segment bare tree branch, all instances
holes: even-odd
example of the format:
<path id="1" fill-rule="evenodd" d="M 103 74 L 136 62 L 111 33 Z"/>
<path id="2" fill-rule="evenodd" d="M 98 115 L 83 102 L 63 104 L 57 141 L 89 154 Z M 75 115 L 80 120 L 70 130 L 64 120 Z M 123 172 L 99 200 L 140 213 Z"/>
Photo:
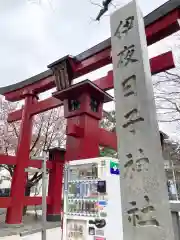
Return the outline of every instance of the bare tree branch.
<path id="1" fill-rule="evenodd" d="M 13 128 L 14 132 L 16 137 L 18 138 L 18 131 L 16 127 L 14 122 L 10 124 L 14 127 Z"/>
<path id="2" fill-rule="evenodd" d="M 102 3 L 102 7 L 98 14 L 96 18 L 96 21 L 100 21 L 101 17 L 108 11 L 109 5 L 111 2 L 112 4 L 112 0 L 104 0 Z"/>
<path id="3" fill-rule="evenodd" d="M 41 132 L 43 125 L 43 121 L 40 122 L 40 127 L 36 138 L 32 146 L 31 147 L 30 152 L 32 152 L 40 138 L 41 134 Z"/>
<path id="4" fill-rule="evenodd" d="M 94 2 L 91 0 L 89 0 L 91 4 L 99 7 L 102 8 L 103 6 L 99 4 Z"/>

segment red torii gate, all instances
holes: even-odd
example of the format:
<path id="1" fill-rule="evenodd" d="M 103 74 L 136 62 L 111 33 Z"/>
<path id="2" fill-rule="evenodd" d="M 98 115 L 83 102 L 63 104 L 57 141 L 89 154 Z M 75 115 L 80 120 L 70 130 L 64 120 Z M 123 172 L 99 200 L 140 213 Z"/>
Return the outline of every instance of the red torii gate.
<path id="1" fill-rule="evenodd" d="M 111 63 L 111 49 L 110 38 L 103 42 L 80 54 L 75 57 L 67 56 L 49 66 L 52 69 L 19 83 L 9 86 L 0 89 L 0 94 L 4 95 L 6 100 L 14 102 L 24 99 L 25 101 L 23 108 L 9 114 L 8 118 L 8 122 L 22 120 L 16 157 L 10 156 L 0 155 L 0 164 L 16 165 L 15 171 L 13 177 L 10 197 L 6 197 L 0 198 L 0 208 L 7 208 L 6 224 L 17 224 L 21 223 L 23 206 L 32 205 L 41 205 L 42 197 L 24 197 L 24 190 L 26 178 L 25 168 L 29 166 L 40 168 L 41 164 L 38 160 L 29 160 L 29 155 L 32 130 L 32 120 L 33 116 L 44 111 L 63 105 L 63 102 L 53 96 L 43 101 L 36 100 L 38 94 L 55 87 L 56 75 L 56 68 L 60 66 L 66 66 L 61 73 L 67 70 L 68 78 L 69 82 L 78 77 Z M 94 118 L 88 117 L 84 125 L 81 120 L 79 126 L 68 118 L 67 131 L 67 142 L 66 147 L 65 160 L 71 160 L 89 157 L 98 157 L 98 145 L 107 146 L 116 149 L 116 135 L 98 127 L 98 123 L 101 113 L 96 119 L 96 124 L 93 124 Z M 180 17 L 180 5 L 179 0 L 171 0 L 166 3 L 148 15 L 144 18 L 146 28 L 147 44 L 150 45 L 172 34 L 180 29 L 178 20 Z M 47 214 L 49 220 L 58 220 L 60 215 L 61 209 L 62 177 L 64 152 L 57 149 L 52 149 L 50 153 L 50 158 L 46 165 L 50 169 L 49 182 L 49 186 L 47 200 L 48 207 Z M 167 52 L 154 58 L 150 59 L 151 70 L 153 74 L 173 68 L 174 64 L 172 52 Z M 93 82 L 104 91 L 106 91 L 113 88 L 113 72 L 111 71 L 105 76 Z M 88 157 L 86 152 L 89 139 L 96 142 L 96 147 L 94 144 L 92 154 L 88 151 Z M 83 129 L 84 133 L 89 126 L 93 125 L 91 137 L 88 136 L 89 132 L 85 134 L 79 134 L 79 129 Z M 80 119 L 75 116 L 75 120 Z"/>

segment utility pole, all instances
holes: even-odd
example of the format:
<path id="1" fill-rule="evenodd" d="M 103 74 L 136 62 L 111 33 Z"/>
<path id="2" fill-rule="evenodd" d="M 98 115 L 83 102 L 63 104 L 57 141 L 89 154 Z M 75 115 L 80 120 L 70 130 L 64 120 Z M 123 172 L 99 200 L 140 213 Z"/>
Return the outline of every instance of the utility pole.
<path id="1" fill-rule="evenodd" d="M 176 199 L 178 202 L 178 194 L 176 182 L 175 169 L 174 164 L 172 159 L 170 160 L 171 164 L 171 165 L 173 177 L 174 186 L 175 190 Z"/>
<path id="2" fill-rule="evenodd" d="M 42 240 L 46 240 L 46 220 L 47 204 L 46 198 L 47 186 L 47 174 L 46 159 L 46 155 L 44 152 L 44 155 L 42 165 L 43 165 L 42 168 Z"/>
<path id="3" fill-rule="evenodd" d="M 35 169 L 27 168 L 26 167 L 25 172 L 32 173 L 38 173 L 36 172 L 42 173 L 42 233 L 41 238 L 42 240 L 46 240 L 46 217 L 47 203 L 46 199 L 47 185 L 47 170 L 46 163 L 47 157 L 45 152 L 43 152 L 43 156 L 41 157 L 34 157 L 31 159 L 38 160 L 42 161 L 42 165 L 41 169 Z"/>

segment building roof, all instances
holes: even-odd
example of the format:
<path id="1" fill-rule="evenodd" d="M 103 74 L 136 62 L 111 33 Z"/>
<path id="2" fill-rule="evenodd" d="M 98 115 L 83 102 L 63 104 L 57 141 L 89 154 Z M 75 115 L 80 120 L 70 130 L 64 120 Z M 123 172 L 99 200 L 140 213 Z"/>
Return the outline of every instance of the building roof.
<path id="1" fill-rule="evenodd" d="M 178 0 L 169 0 L 169 1 L 165 3 L 146 16 L 144 18 L 145 25 L 146 27 L 158 20 L 162 17 L 166 15 L 170 12 L 178 8 L 180 8 L 180 1 Z M 51 70 L 47 70 L 47 71 L 41 73 L 37 75 L 20 82 L 4 87 L 0 88 L 0 94 L 4 94 L 8 92 L 14 91 L 18 89 L 22 88 L 26 86 L 53 75 L 52 71 Z M 99 52 L 105 49 L 110 47 L 111 43 L 111 39 L 109 38 L 104 41 L 89 49 L 79 54 L 73 58 L 74 60 L 78 61 L 82 61 Z M 58 60 L 58 62 L 65 58 L 64 56 L 63 58 Z"/>

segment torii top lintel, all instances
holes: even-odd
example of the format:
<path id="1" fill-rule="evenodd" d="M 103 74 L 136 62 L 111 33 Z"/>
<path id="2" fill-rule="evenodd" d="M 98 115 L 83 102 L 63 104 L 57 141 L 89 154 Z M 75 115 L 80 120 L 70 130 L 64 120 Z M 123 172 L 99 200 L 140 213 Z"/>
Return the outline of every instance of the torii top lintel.
<path id="1" fill-rule="evenodd" d="M 180 0 L 170 0 L 146 16 L 144 18 L 146 28 L 147 44 L 150 45 L 166 37 L 179 30 L 180 28 L 179 24 L 177 20 L 180 19 Z M 74 57 L 68 56 L 64 57 L 52 64 L 47 67 L 51 67 L 52 65 L 65 60 L 70 64 L 72 72 L 72 79 L 78 77 L 111 63 L 110 53 L 111 49 L 111 40 L 110 38 L 106 40 Z M 37 94 L 55 87 L 55 83 L 53 74 L 52 70 L 48 70 L 37 75 L 25 80 L 12 85 L 0 88 L 0 94 L 4 95 L 8 101 L 16 101 L 20 100 L 24 98 L 22 92 L 29 87 Z"/>

